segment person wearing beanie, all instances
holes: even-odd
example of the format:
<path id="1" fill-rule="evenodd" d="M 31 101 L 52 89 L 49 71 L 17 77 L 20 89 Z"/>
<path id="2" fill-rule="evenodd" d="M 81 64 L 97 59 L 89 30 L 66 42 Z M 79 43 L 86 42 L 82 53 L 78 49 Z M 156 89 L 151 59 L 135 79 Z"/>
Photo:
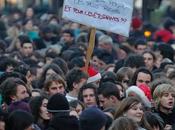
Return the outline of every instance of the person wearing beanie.
<path id="1" fill-rule="evenodd" d="M 56 113 L 61 114 L 66 114 L 70 112 L 69 108 L 69 104 L 65 96 L 62 94 L 56 93 L 58 94 L 55 94 L 49 98 L 48 102 L 47 107 L 48 112 L 52 114 L 53 115 L 58 114 Z"/>
<path id="2" fill-rule="evenodd" d="M 74 116 L 63 116 L 57 115 L 52 119 L 51 120 L 49 126 L 50 127 L 46 130 L 79 130 L 79 123 L 78 119 Z"/>
<path id="3" fill-rule="evenodd" d="M 80 130 L 104 130 L 105 128 L 106 122 L 107 120 L 105 115 L 101 110 L 96 107 L 90 107 L 86 109 L 85 109 L 80 116 Z"/>
<path id="4" fill-rule="evenodd" d="M 34 120 L 32 114 L 29 113 L 22 110 L 17 110 L 13 112 L 8 116 L 6 123 L 6 128 L 4 129 L 9 130 L 34 130 L 32 129 L 36 130 L 40 130 L 37 126 L 33 124 L 34 122 Z"/>
<path id="5" fill-rule="evenodd" d="M 18 101 L 11 103 L 8 107 L 8 112 L 10 113 L 16 110 L 21 110 L 31 113 L 31 109 L 30 108 L 29 103 L 27 103 L 23 101 Z"/>
<path id="6" fill-rule="evenodd" d="M 79 130 L 79 123 L 77 118 L 75 117 L 77 116 L 70 115 L 69 103 L 65 96 L 61 94 L 57 93 L 59 94 L 56 94 L 50 97 L 50 98 L 47 105 L 47 109 L 50 114 L 51 112 L 51 120 L 49 124 L 49 126 L 47 130 L 71 130 L 69 129 L 74 130 Z"/>

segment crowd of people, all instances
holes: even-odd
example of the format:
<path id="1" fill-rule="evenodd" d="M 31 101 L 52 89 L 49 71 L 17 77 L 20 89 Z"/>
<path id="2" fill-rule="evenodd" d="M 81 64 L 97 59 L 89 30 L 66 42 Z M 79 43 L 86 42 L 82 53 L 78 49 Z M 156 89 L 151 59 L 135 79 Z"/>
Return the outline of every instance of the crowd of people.
<path id="1" fill-rule="evenodd" d="M 14 10 L 8 14 L 1 13 L 0 18 L 0 115 L 0 130 L 175 130 L 175 17 L 169 13 L 166 12 L 161 25 L 156 25 L 143 21 L 138 13 L 134 13 L 131 24 L 130 35 L 128 38 L 117 34 L 97 29 L 95 37 L 95 46 L 92 57 L 87 70 L 85 69 L 86 55 L 90 34 L 90 27 L 59 18 L 49 10 L 43 13 L 36 13 L 32 7 L 28 7 L 24 12 L 20 10 Z M 173 7 L 170 11 L 175 10 Z"/>

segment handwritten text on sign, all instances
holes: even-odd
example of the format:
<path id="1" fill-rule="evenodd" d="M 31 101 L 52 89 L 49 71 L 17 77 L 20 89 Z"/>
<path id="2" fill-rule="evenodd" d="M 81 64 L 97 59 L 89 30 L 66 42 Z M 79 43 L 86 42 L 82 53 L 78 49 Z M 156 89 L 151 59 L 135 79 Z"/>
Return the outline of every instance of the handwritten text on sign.
<path id="1" fill-rule="evenodd" d="M 120 34 L 126 36 L 128 36 L 131 19 L 133 7 L 133 0 L 66 0 L 64 1 L 63 14 L 63 18 L 69 19 L 69 20 L 73 21 L 86 25 L 91 26 L 108 31 L 109 31 Z"/>

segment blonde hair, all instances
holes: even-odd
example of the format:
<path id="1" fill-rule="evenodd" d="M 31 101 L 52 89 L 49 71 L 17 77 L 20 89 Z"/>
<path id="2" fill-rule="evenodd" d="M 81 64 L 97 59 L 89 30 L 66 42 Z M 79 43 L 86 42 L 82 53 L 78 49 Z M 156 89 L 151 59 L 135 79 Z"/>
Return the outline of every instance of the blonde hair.
<path id="1" fill-rule="evenodd" d="M 156 104 L 156 106 L 158 106 L 160 102 L 160 98 L 162 97 L 165 92 L 170 92 L 175 94 L 175 87 L 172 85 L 167 83 L 163 83 L 163 84 L 158 85 L 155 89 L 153 93 L 153 98 Z"/>

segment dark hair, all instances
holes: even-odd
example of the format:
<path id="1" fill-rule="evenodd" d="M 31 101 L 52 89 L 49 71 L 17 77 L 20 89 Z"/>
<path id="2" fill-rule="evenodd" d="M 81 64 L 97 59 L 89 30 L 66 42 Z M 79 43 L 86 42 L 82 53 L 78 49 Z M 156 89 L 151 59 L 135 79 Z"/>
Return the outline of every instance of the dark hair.
<path id="1" fill-rule="evenodd" d="M 153 76 L 151 72 L 146 68 L 144 67 L 140 67 L 142 68 L 138 68 L 133 75 L 131 82 L 130 86 L 131 85 L 136 85 L 137 77 L 138 79 L 138 74 L 141 72 L 147 74 L 149 74 L 151 78 L 151 81 L 153 81 Z"/>
<path id="2" fill-rule="evenodd" d="M 163 25 L 165 29 L 166 29 L 171 32 L 173 31 L 169 28 L 172 26 L 175 26 L 175 20 L 170 17 L 167 17 L 165 20 Z"/>
<path id="3" fill-rule="evenodd" d="M 27 74 L 27 73 L 29 70 L 30 69 L 28 65 L 26 64 L 22 64 L 18 66 L 13 70 L 20 73 L 24 75 L 25 77 Z"/>
<path id="4" fill-rule="evenodd" d="M 117 82 L 116 78 L 117 78 L 114 72 L 109 71 L 105 71 L 102 75 L 102 77 L 100 81 L 100 85 L 101 84 L 105 82 L 109 82 L 116 83 Z"/>
<path id="5" fill-rule="evenodd" d="M 26 85 L 21 79 L 17 78 L 8 78 L 3 82 L 2 83 L 0 86 L 1 91 L 3 100 L 6 104 L 7 103 L 8 106 L 11 102 L 12 101 L 11 96 L 16 95 L 17 90 L 17 86 L 20 85 L 22 85 L 26 87 Z"/>
<path id="6" fill-rule="evenodd" d="M 98 56 L 96 57 L 104 62 L 104 63 L 109 64 L 114 63 L 114 58 L 107 50 L 103 49 L 96 49 L 93 54 L 93 56 Z"/>
<path id="7" fill-rule="evenodd" d="M 121 100 L 120 93 L 119 89 L 117 88 L 116 84 L 115 84 L 111 82 L 105 82 L 101 84 L 98 90 L 101 90 L 99 91 L 98 92 L 98 93 L 103 95 L 105 97 L 109 98 L 110 96 L 114 96 L 119 100 Z"/>
<path id="8" fill-rule="evenodd" d="M 74 52 L 75 51 L 71 50 L 67 49 L 69 50 L 64 50 L 61 54 L 61 58 L 65 60 L 67 63 L 71 58 L 71 57 Z"/>
<path id="9" fill-rule="evenodd" d="M 53 59 L 52 63 L 53 63 L 59 66 L 62 70 L 65 75 L 66 75 L 68 71 L 68 67 L 66 61 L 63 59 L 59 57 L 57 57 Z"/>
<path id="10" fill-rule="evenodd" d="M 31 40 L 30 39 L 27 35 L 20 35 L 18 38 L 20 42 L 22 48 L 24 44 L 27 43 L 31 43 L 32 44 Z"/>
<path id="11" fill-rule="evenodd" d="M 144 128 L 149 127 L 146 129 L 160 128 L 160 130 L 163 130 L 165 125 L 163 120 L 158 114 L 147 111 L 144 113 L 144 123 L 146 124 L 142 124 L 146 127 Z"/>
<path id="12" fill-rule="evenodd" d="M 87 79 L 88 77 L 88 75 L 79 68 L 74 68 L 68 72 L 66 76 L 67 86 L 68 91 L 72 91 L 74 87 L 73 84 L 75 83 L 79 83 L 82 78 L 83 78 Z"/>
<path id="13" fill-rule="evenodd" d="M 8 113 L 6 111 L 2 110 L 2 106 L 0 109 L 0 121 L 4 121 L 5 122 L 8 115 Z"/>
<path id="14" fill-rule="evenodd" d="M 160 53 L 163 57 L 164 58 L 168 58 L 172 61 L 174 61 L 174 53 L 175 55 L 174 50 L 171 46 L 172 45 L 161 43 L 163 44 L 159 44 L 158 47 L 158 51 L 159 49 Z"/>
<path id="15" fill-rule="evenodd" d="M 0 53 L 4 53 L 6 49 L 7 46 L 5 41 L 0 39 Z"/>
<path id="16" fill-rule="evenodd" d="M 128 47 L 130 46 L 120 44 L 119 47 L 121 49 L 124 51 L 126 51 L 124 52 L 128 54 L 127 55 L 131 53 L 133 53 L 133 51 Z"/>
<path id="17" fill-rule="evenodd" d="M 83 104 L 84 103 L 78 100 L 73 100 L 69 102 L 70 108 L 75 108 L 79 105 L 81 105 L 82 109 L 84 110 L 85 109 L 85 105 Z"/>
<path id="18" fill-rule="evenodd" d="M 135 45 L 136 50 L 138 46 L 139 45 L 145 45 L 146 46 L 147 45 L 146 40 L 147 39 L 145 39 L 140 38 L 136 40 Z"/>
<path id="19" fill-rule="evenodd" d="M 74 58 L 74 57 L 85 56 L 84 51 L 83 53 L 83 49 L 82 51 L 79 47 L 73 46 L 69 48 L 69 50 L 73 50 L 72 56 L 71 54 L 69 61 L 70 60 Z"/>
<path id="20" fill-rule="evenodd" d="M 63 77 L 64 80 L 65 76 L 64 78 L 64 74 L 60 67 L 53 63 L 52 63 L 48 65 L 46 65 L 43 69 L 43 71 L 41 75 L 42 75 L 39 81 L 39 85 L 38 83 L 39 87 L 38 85 L 39 88 L 43 88 L 43 84 L 46 79 L 46 74 L 49 69 L 52 69 L 53 70 L 62 77 Z"/>
<path id="21" fill-rule="evenodd" d="M 145 66 L 145 64 L 143 56 L 136 54 L 132 54 L 130 55 L 125 59 L 124 63 L 124 67 L 128 67 L 135 68 L 136 67 L 137 68 Z"/>
<path id="22" fill-rule="evenodd" d="M 77 57 L 75 57 L 72 59 L 71 60 L 68 64 L 68 68 L 71 69 L 75 67 L 77 67 L 81 68 L 85 66 L 84 58 L 81 56 Z"/>
<path id="23" fill-rule="evenodd" d="M 17 110 L 13 112 L 9 115 L 9 116 L 6 123 L 6 130 L 23 130 L 27 128 L 31 125 L 32 125 L 33 121 L 33 116 L 29 113 L 21 110 Z"/>
<path id="24" fill-rule="evenodd" d="M 23 82 L 27 83 L 27 81 L 26 77 L 22 74 L 17 72 L 6 72 L 0 75 L 0 84 L 8 78 L 18 78 L 22 80 Z"/>
<path id="25" fill-rule="evenodd" d="M 49 99 L 45 96 L 39 96 L 31 98 L 30 102 L 29 103 L 33 117 L 34 117 L 34 122 L 37 123 L 38 123 L 38 119 L 40 118 L 40 108 L 42 105 L 42 103 L 44 99 Z"/>
<path id="26" fill-rule="evenodd" d="M 119 69 L 123 67 L 125 62 L 125 59 L 122 59 L 117 61 L 116 60 L 115 65 L 114 72 L 116 73 Z"/>
<path id="27" fill-rule="evenodd" d="M 54 58 L 58 57 L 58 53 L 52 50 L 48 49 L 45 54 L 45 58 L 49 57 L 50 58 L 54 59 Z"/>
<path id="28" fill-rule="evenodd" d="M 92 83 L 87 83 L 89 84 L 85 84 L 81 87 L 78 95 L 78 99 L 82 102 L 84 102 L 83 95 L 83 91 L 87 89 L 92 89 L 94 92 L 95 97 L 97 105 L 99 105 L 99 100 L 97 90 L 97 86 L 96 85 Z"/>
<path id="29" fill-rule="evenodd" d="M 1 57 L 0 66 L 0 71 L 4 71 L 5 72 L 8 66 L 13 66 L 14 67 L 18 66 L 19 63 L 15 60 L 12 58 L 4 56 L 5 57 Z"/>
<path id="30" fill-rule="evenodd" d="M 63 33 L 67 33 L 70 34 L 71 37 L 75 37 L 74 36 L 73 30 L 69 29 L 67 29 L 63 31 Z"/>

